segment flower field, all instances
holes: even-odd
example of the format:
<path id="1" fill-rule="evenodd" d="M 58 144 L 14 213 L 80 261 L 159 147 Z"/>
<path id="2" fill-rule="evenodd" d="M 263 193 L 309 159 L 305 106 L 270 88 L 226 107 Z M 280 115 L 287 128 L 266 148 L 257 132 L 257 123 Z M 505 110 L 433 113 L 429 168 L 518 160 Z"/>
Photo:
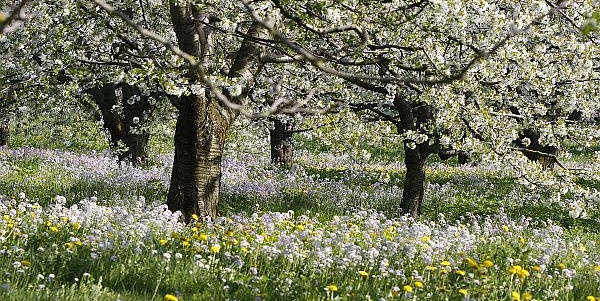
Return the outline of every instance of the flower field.
<path id="1" fill-rule="evenodd" d="M 1 149 L 0 186 L 3 195 L 0 199 L 0 298 L 7 300 L 584 300 L 600 300 L 600 198 L 597 174 L 588 176 L 585 188 L 578 193 L 562 194 L 551 189 L 530 187 L 520 183 L 505 169 L 498 166 L 462 167 L 432 163 L 427 171 L 428 183 L 423 217 L 416 220 L 396 215 L 394 205 L 399 199 L 402 167 L 388 164 L 357 165 L 339 158 L 316 159 L 305 153 L 294 168 L 276 168 L 260 157 L 228 157 L 224 163 L 222 216 L 212 221 L 200 218 L 189 226 L 178 222 L 179 214 L 168 211 L 162 203 L 166 193 L 171 157 L 158 158 L 153 166 L 142 169 L 119 164 L 106 154 L 83 154 L 27 148 Z"/>

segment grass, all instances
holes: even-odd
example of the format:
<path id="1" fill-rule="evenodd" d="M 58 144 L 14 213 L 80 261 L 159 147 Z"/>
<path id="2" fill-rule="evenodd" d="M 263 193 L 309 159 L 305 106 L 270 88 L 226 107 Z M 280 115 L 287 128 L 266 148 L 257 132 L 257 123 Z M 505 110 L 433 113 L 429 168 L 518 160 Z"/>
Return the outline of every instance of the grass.
<path id="1" fill-rule="evenodd" d="M 423 216 L 416 220 L 403 217 L 394 218 L 405 174 L 401 167 L 391 164 L 357 164 L 345 161 L 323 164 L 308 156 L 291 168 L 277 168 L 266 165 L 261 160 L 235 159 L 225 162 L 220 218 L 184 225 L 161 205 L 166 198 L 169 166 L 162 158 L 155 158 L 143 169 L 121 166 L 105 156 L 92 153 L 3 149 L 0 164 L 0 252 L 0 299 L 9 300 L 226 300 L 588 300 L 600 298 L 600 208 L 594 206 L 593 193 L 598 193 L 598 178 L 582 176 L 575 181 L 590 197 L 576 191 L 555 199 L 557 191 L 551 188 L 530 187 L 506 170 L 482 167 L 457 167 L 451 162 L 430 164 L 426 172 L 427 186 Z M 588 216 L 573 216 L 571 205 L 581 201 Z"/>

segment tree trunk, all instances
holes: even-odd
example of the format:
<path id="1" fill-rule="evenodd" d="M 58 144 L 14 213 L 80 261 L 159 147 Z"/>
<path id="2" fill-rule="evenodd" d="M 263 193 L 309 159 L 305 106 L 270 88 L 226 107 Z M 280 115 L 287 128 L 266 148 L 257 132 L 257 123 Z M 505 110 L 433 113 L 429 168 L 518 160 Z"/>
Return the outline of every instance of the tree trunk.
<path id="1" fill-rule="evenodd" d="M 194 213 L 199 217 L 216 217 L 221 177 L 221 158 L 227 131 L 238 114 L 208 92 L 196 95 L 192 94 L 172 101 L 179 111 L 175 136 L 175 154 L 167 204 L 171 211 L 182 211 L 185 219 L 188 223 Z M 171 19 L 179 47 L 188 54 L 196 56 L 203 66 L 204 72 L 221 69 L 210 67 L 215 42 L 211 34 L 213 30 L 212 22 L 218 22 L 219 18 L 203 10 L 201 6 L 170 0 L 169 5 Z M 240 94 L 233 96 L 224 88 L 223 94 L 233 103 L 244 104 L 258 74 L 262 68 L 260 56 L 264 49 L 256 40 L 269 38 L 270 32 L 255 22 L 250 25 L 245 38 L 238 49 L 231 68 L 226 75 L 230 78 L 237 78 L 243 85 Z M 190 82 L 207 87 L 199 68 L 191 68 L 188 75 Z"/>
<path id="2" fill-rule="evenodd" d="M 8 144 L 9 132 L 9 127 L 8 120 L 2 120 L 0 124 L 0 146 L 5 146 Z"/>
<path id="3" fill-rule="evenodd" d="M 418 146 L 414 149 L 411 149 L 405 145 L 404 147 L 406 156 L 405 155 L 406 174 L 401 202 L 400 206 L 401 214 L 409 214 L 414 217 L 418 216 L 421 212 L 421 208 L 424 196 L 424 190 L 425 174 L 424 167 L 427 156 L 423 156 Z"/>
<path id="4" fill-rule="evenodd" d="M 270 135 L 271 162 L 275 164 L 290 165 L 293 163 L 293 133 L 290 125 L 276 118 L 272 118 L 273 124 L 274 124 L 273 129 L 269 129 Z"/>
<path id="5" fill-rule="evenodd" d="M 181 211 L 186 221 L 190 221 L 193 214 L 202 217 L 207 216 L 216 217 L 221 177 L 221 158 L 227 132 L 236 115 L 228 109 L 221 106 L 218 100 L 209 97 L 192 95 L 182 97 L 178 105 L 179 113 L 177 120 L 175 136 L 175 154 L 167 203 L 168 207 L 171 211 Z"/>
<path id="6" fill-rule="evenodd" d="M 105 83 L 101 86 L 93 88 L 87 91 L 100 110 L 104 127 L 108 130 L 110 138 L 110 146 L 117 154 L 119 161 L 129 160 L 133 165 L 138 165 L 144 162 L 147 156 L 147 146 L 149 138 L 149 134 L 145 131 L 136 129 L 140 123 L 145 122 L 151 114 L 154 108 L 148 101 L 147 97 L 141 95 L 140 91 L 136 88 L 125 84 L 117 85 L 113 83 Z M 122 89 L 122 100 L 120 100 L 116 93 L 117 89 Z M 121 114 L 114 109 L 120 105 L 124 108 Z M 131 99 L 135 96 L 139 96 L 139 99 Z M 138 122 L 133 122 L 135 117 Z"/>

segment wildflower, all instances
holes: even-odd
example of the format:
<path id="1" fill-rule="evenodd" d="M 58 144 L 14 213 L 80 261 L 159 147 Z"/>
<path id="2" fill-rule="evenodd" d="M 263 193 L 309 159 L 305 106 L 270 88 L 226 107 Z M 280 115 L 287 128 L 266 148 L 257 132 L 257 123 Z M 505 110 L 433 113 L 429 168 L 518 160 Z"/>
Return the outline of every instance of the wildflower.
<path id="1" fill-rule="evenodd" d="M 459 293 L 466 296 L 468 294 L 468 290 L 466 288 L 462 288 L 458 290 Z"/>
<path id="2" fill-rule="evenodd" d="M 325 290 L 329 292 L 334 292 L 338 291 L 338 290 L 337 286 L 332 284 L 333 285 L 329 285 L 325 287 Z"/>
<path id="3" fill-rule="evenodd" d="M 174 295 L 168 294 L 167 293 L 164 297 L 164 301 L 177 301 L 180 299 Z"/>
<path id="4" fill-rule="evenodd" d="M 196 221 L 199 219 L 198 215 L 194 214 L 192 214 L 191 218 Z"/>
<path id="5" fill-rule="evenodd" d="M 594 271 L 599 272 L 600 272 L 600 265 L 594 267 Z"/>
<path id="6" fill-rule="evenodd" d="M 450 266 L 451 264 L 449 261 L 445 260 L 440 263 L 442 266 Z"/>
<path id="7" fill-rule="evenodd" d="M 20 261 L 21 265 L 26 267 L 30 267 L 31 266 L 31 262 L 27 260 L 24 260 Z"/>
<path id="8" fill-rule="evenodd" d="M 185 247 L 189 247 L 191 245 L 189 241 L 186 240 L 182 242 L 182 245 Z"/>
<path id="9" fill-rule="evenodd" d="M 211 246 L 210 250 L 212 253 L 216 253 L 215 254 L 220 252 L 221 246 L 219 245 L 213 245 L 214 246 Z"/>
<path id="10" fill-rule="evenodd" d="M 474 259 L 470 258 L 466 258 L 467 263 L 472 267 L 476 269 L 480 268 L 479 267 L 479 264 Z"/>
<path id="11" fill-rule="evenodd" d="M 409 293 L 413 292 L 413 288 L 409 285 L 405 285 L 403 288 L 404 291 L 408 293 Z"/>
<path id="12" fill-rule="evenodd" d="M 198 239 L 202 240 L 203 241 L 207 241 L 208 239 L 208 235 L 206 234 L 200 234 L 199 236 L 198 234 Z"/>
<path id="13" fill-rule="evenodd" d="M 394 286 L 391 291 L 391 293 L 393 297 L 397 297 L 399 296 L 400 288 L 396 286 Z"/>
<path id="14" fill-rule="evenodd" d="M 369 273 L 363 270 L 361 270 L 357 273 L 361 276 L 364 277 L 368 277 L 369 275 Z"/>
<path id="15" fill-rule="evenodd" d="M 521 301 L 521 296 L 518 292 L 514 291 L 512 291 L 511 296 L 511 300 L 516 301 Z"/>
<path id="16" fill-rule="evenodd" d="M 166 239 L 160 239 L 159 242 L 161 245 L 164 245 L 168 243 L 168 240 Z"/>
<path id="17" fill-rule="evenodd" d="M 515 265 L 509 269 L 509 272 L 516 275 L 520 278 L 522 279 L 528 276 L 529 276 L 529 274 L 528 270 L 525 269 L 519 265 Z"/>
<path id="18" fill-rule="evenodd" d="M 586 301 L 596 301 L 600 300 L 600 298 L 597 298 L 593 296 L 589 295 L 586 297 Z"/>
<path id="19" fill-rule="evenodd" d="M 502 228 L 505 232 L 509 232 L 509 227 L 506 225 L 505 224 Z"/>
<path id="20" fill-rule="evenodd" d="M 558 265 L 558 269 L 562 271 L 563 270 L 566 268 L 566 265 L 562 263 L 559 263 Z"/>
<path id="21" fill-rule="evenodd" d="M 494 264 L 491 260 L 486 260 L 481 264 L 486 268 L 489 268 L 495 265 Z"/>
<path id="22" fill-rule="evenodd" d="M 422 288 L 424 286 L 422 282 L 420 281 L 415 281 L 414 284 L 414 286 L 418 288 Z"/>
<path id="23" fill-rule="evenodd" d="M 525 292 L 521 294 L 521 299 L 527 301 L 532 300 L 533 296 L 532 295 L 530 292 Z"/>
<path id="24" fill-rule="evenodd" d="M 462 270 L 457 270 L 455 273 L 461 276 L 465 276 L 466 274 L 466 272 Z"/>
<path id="25" fill-rule="evenodd" d="M 49 226 L 49 230 L 53 232 L 59 232 L 59 229 L 55 226 L 51 226 L 50 228 Z"/>
<path id="26" fill-rule="evenodd" d="M 532 269 L 537 272 L 540 272 L 541 271 L 541 267 L 536 265 L 537 266 L 533 266 Z"/>

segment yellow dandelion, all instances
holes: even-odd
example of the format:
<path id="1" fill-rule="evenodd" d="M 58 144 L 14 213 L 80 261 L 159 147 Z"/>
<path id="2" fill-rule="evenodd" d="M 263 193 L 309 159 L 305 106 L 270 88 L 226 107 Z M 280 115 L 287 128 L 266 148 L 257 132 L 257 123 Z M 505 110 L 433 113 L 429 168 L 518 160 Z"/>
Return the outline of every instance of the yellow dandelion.
<path id="1" fill-rule="evenodd" d="M 485 268 L 489 268 L 494 266 L 494 263 L 490 260 L 485 260 L 482 264 Z"/>
<path id="2" fill-rule="evenodd" d="M 191 218 L 195 221 L 197 221 L 199 218 L 197 214 L 192 214 Z"/>
<path id="3" fill-rule="evenodd" d="M 440 263 L 442 267 L 443 266 L 450 266 L 451 264 L 449 261 L 445 260 Z"/>
<path id="4" fill-rule="evenodd" d="M 164 301 L 177 301 L 180 299 L 174 295 L 168 294 L 167 293 L 164 297 Z"/>
<path id="5" fill-rule="evenodd" d="M 558 265 L 558 269 L 562 271 L 563 270 L 566 268 L 566 265 L 562 263 L 559 263 Z"/>
<path id="6" fill-rule="evenodd" d="M 161 245 L 164 245 L 168 243 L 168 240 L 166 239 L 160 239 L 159 242 Z"/>
<path id="7" fill-rule="evenodd" d="M 421 288 L 425 285 L 420 281 L 415 281 L 414 284 L 414 286 L 418 288 Z"/>
<path id="8" fill-rule="evenodd" d="M 55 226 L 51 226 L 50 228 L 49 226 L 49 230 L 53 232 L 59 232 L 59 229 Z"/>
<path id="9" fill-rule="evenodd" d="M 297 229 L 300 231 L 306 230 L 305 229 L 304 225 L 299 224 L 296 226 L 296 230 Z"/>
<path id="10" fill-rule="evenodd" d="M 72 225 L 72 226 L 75 230 L 79 230 L 81 228 L 81 224 L 78 222 L 74 222 Z"/>
<path id="11" fill-rule="evenodd" d="M 413 291 L 413 290 L 412 286 L 408 285 L 404 285 L 403 288 L 404 291 L 408 293 L 414 292 Z"/>
<path id="12" fill-rule="evenodd" d="M 464 276 L 466 275 L 466 272 L 462 270 L 457 270 L 455 273 L 459 275 Z"/>
<path id="13" fill-rule="evenodd" d="M 527 301 L 532 300 L 533 298 L 532 294 L 529 292 L 525 292 L 521 294 L 521 299 Z"/>
<path id="14" fill-rule="evenodd" d="M 199 239 L 203 241 L 207 241 L 208 239 L 208 235 L 206 234 L 201 234 L 198 236 L 198 240 Z"/>
<path id="15" fill-rule="evenodd" d="M 459 293 L 466 296 L 468 294 L 468 290 L 464 288 L 462 288 L 458 290 Z"/>
<path id="16" fill-rule="evenodd" d="M 532 269 L 537 272 L 540 272 L 541 271 L 541 267 L 536 265 L 537 266 L 533 266 Z"/>
<path id="17" fill-rule="evenodd" d="M 467 263 L 472 267 L 476 269 L 480 268 L 479 267 L 479 265 L 476 260 L 475 260 L 471 258 L 466 258 Z"/>
<path id="18" fill-rule="evenodd" d="M 358 274 L 363 277 L 368 277 L 369 275 L 369 273 L 363 270 L 359 270 L 361 271 L 358 271 Z"/>
<path id="19" fill-rule="evenodd" d="M 329 285 L 325 287 L 325 290 L 329 292 L 336 292 L 338 291 L 338 287 L 337 286 L 332 284 L 333 285 Z"/>
<path id="20" fill-rule="evenodd" d="M 66 242 L 68 243 L 64 243 L 64 246 L 69 249 L 73 249 L 75 246 L 76 245 L 70 242 Z"/>
<path id="21" fill-rule="evenodd" d="M 520 278 L 522 279 L 528 276 L 529 276 L 529 274 L 528 270 L 525 269 L 519 265 L 515 265 L 509 269 L 509 272 L 516 275 Z"/>
<path id="22" fill-rule="evenodd" d="M 505 232 L 509 232 L 509 227 L 506 225 L 505 224 L 502 228 Z"/>
<path id="23" fill-rule="evenodd" d="M 31 262 L 27 260 L 24 260 L 20 261 L 21 265 L 28 267 L 32 266 L 31 265 Z"/>
<path id="24" fill-rule="evenodd" d="M 521 301 L 521 296 L 518 292 L 514 291 L 511 294 L 511 300 L 516 301 Z"/>
<path id="25" fill-rule="evenodd" d="M 210 250 L 212 253 L 216 253 L 215 254 L 220 252 L 221 246 L 219 245 L 213 245 L 214 246 L 211 246 Z"/>
<path id="26" fill-rule="evenodd" d="M 185 247 L 189 247 L 191 245 L 189 241 L 185 240 L 186 241 L 182 241 L 182 246 Z"/>
<path id="27" fill-rule="evenodd" d="M 600 265 L 594 267 L 594 271 L 600 272 Z"/>
<path id="28" fill-rule="evenodd" d="M 588 295 L 586 298 L 587 301 L 594 301 L 598 298 L 593 297 L 595 296 Z"/>

